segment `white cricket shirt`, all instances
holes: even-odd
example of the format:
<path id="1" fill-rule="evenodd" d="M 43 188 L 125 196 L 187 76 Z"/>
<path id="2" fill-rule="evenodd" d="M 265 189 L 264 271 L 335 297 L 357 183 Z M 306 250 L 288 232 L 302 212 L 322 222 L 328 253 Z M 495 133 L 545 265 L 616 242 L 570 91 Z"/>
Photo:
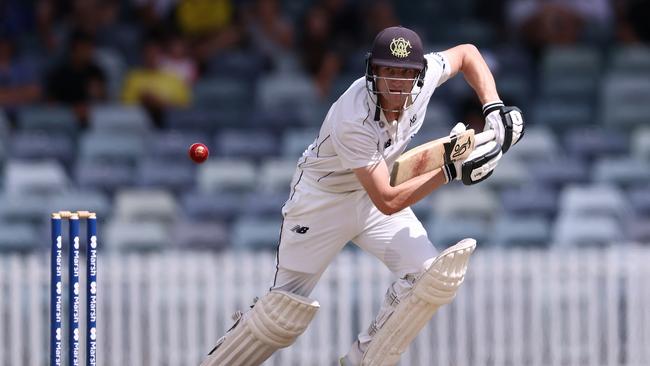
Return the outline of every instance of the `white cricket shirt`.
<path id="1" fill-rule="evenodd" d="M 351 169 L 377 164 L 383 159 L 390 170 L 397 157 L 403 153 L 412 137 L 418 132 L 423 123 L 428 103 L 436 87 L 449 78 L 450 66 L 442 53 L 431 53 L 425 55 L 428 67 L 420 93 L 411 106 L 402 113 L 399 120 L 389 123 L 381 111 L 379 121 L 375 120 L 376 104 L 367 91 L 364 77 L 356 80 L 352 84 L 331 107 L 322 125 L 317 138 L 303 153 L 297 164 L 297 170 L 292 183 L 292 192 L 297 184 L 305 185 L 311 189 L 334 193 L 350 192 L 364 189 Z M 421 88 L 415 86 L 414 92 Z"/>

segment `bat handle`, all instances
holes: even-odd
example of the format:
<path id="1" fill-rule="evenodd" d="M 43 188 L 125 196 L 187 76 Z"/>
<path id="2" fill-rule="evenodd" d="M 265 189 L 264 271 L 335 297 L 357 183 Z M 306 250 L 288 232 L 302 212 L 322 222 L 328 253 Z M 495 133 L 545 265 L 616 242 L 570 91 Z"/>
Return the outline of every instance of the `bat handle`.
<path id="1" fill-rule="evenodd" d="M 479 146 L 482 145 L 487 142 L 495 139 L 496 135 L 494 130 L 489 130 L 482 132 L 475 135 L 475 146 Z"/>

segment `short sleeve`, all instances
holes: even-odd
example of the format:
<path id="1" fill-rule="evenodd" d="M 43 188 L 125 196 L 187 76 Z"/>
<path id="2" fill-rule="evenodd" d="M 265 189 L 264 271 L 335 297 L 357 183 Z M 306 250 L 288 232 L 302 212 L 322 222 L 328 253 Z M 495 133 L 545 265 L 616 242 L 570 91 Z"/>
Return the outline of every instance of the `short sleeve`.
<path id="1" fill-rule="evenodd" d="M 331 136 L 333 147 L 341 162 L 342 167 L 346 169 L 353 169 L 377 164 L 383 158 L 377 147 L 378 141 L 369 130 L 363 128 L 363 122 L 359 122 L 360 126 L 355 126 L 351 123 L 342 122 L 333 127 Z"/>
<path id="2" fill-rule="evenodd" d="M 434 52 L 425 55 L 427 62 L 428 68 L 426 78 L 431 80 L 432 85 L 439 86 L 449 79 L 451 70 L 450 66 L 446 58 L 443 53 L 439 52 Z"/>

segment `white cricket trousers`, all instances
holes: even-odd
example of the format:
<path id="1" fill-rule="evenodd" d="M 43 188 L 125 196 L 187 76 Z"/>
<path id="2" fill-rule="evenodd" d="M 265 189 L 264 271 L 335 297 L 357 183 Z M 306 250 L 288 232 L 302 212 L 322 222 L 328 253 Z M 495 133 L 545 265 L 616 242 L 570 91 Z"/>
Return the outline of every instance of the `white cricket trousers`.
<path id="1" fill-rule="evenodd" d="M 330 193 L 317 190 L 310 186 L 308 181 L 303 181 L 297 184 L 283 208 L 283 219 L 277 256 L 277 267 L 272 288 L 284 290 L 303 296 L 309 296 L 324 271 L 334 258 L 349 241 L 381 260 L 398 279 L 389 287 L 389 292 L 398 297 L 408 291 L 412 285 L 412 277 L 424 270 L 424 262 L 436 256 L 437 251 L 429 240 L 425 229 L 409 207 L 388 217 L 376 208 L 364 190 L 345 193 Z M 381 308 L 393 308 L 396 299 L 387 295 Z M 365 344 L 372 337 L 367 333 L 361 333 L 358 339 Z"/>

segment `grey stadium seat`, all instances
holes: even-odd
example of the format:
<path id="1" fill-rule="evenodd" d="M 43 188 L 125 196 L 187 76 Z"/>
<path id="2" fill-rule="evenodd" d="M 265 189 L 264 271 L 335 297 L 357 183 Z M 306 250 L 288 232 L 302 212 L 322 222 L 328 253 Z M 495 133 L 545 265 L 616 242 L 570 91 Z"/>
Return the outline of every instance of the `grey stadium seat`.
<path id="1" fill-rule="evenodd" d="M 152 129 L 152 124 L 149 116 L 143 108 L 138 106 L 110 105 L 101 105 L 92 107 L 90 114 L 90 125 L 93 130 L 98 131 L 112 133 L 138 133 L 143 134 Z"/>
<path id="2" fill-rule="evenodd" d="M 172 222 L 176 216 L 177 206 L 176 201 L 173 195 L 167 191 L 161 190 L 137 189 L 124 189 L 116 193 L 114 203 L 114 218 L 127 221 L 156 221 L 164 223 Z"/>
<path id="3" fill-rule="evenodd" d="M 552 237 L 552 241 L 555 245 L 562 246 L 604 246 L 615 243 L 625 238 L 618 221 L 612 218 L 604 217 L 581 217 L 561 215 L 556 221 Z"/>
<path id="4" fill-rule="evenodd" d="M 279 215 L 277 219 L 252 218 L 242 217 L 235 222 L 232 227 L 232 241 L 234 248 L 242 250 L 254 250 L 258 249 L 269 250 L 275 250 L 278 244 L 281 222 Z"/>
<path id="5" fill-rule="evenodd" d="M 4 188 L 8 194 L 22 193 L 29 194 L 33 193 L 52 194 L 63 192 L 69 184 L 69 180 L 63 166 L 58 162 L 49 160 L 32 162 L 13 160 L 9 160 L 6 164 L 5 171 Z"/>
<path id="6" fill-rule="evenodd" d="M 107 223 L 104 228 L 100 228 L 100 235 L 102 235 L 105 248 L 109 251 L 113 250 L 120 251 L 141 251 L 160 250 L 167 249 L 171 244 L 171 232 L 169 226 L 161 222 L 141 221 L 128 219 L 130 220 L 113 220 Z"/>
<path id="7" fill-rule="evenodd" d="M 248 191 L 253 189 L 257 182 L 257 177 L 254 164 L 250 160 L 236 159 L 221 159 L 215 158 L 209 160 L 198 167 L 197 180 L 197 186 L 200 191 L 207 192 L 214 192 L 226 190 L 233 191 Z"/>

